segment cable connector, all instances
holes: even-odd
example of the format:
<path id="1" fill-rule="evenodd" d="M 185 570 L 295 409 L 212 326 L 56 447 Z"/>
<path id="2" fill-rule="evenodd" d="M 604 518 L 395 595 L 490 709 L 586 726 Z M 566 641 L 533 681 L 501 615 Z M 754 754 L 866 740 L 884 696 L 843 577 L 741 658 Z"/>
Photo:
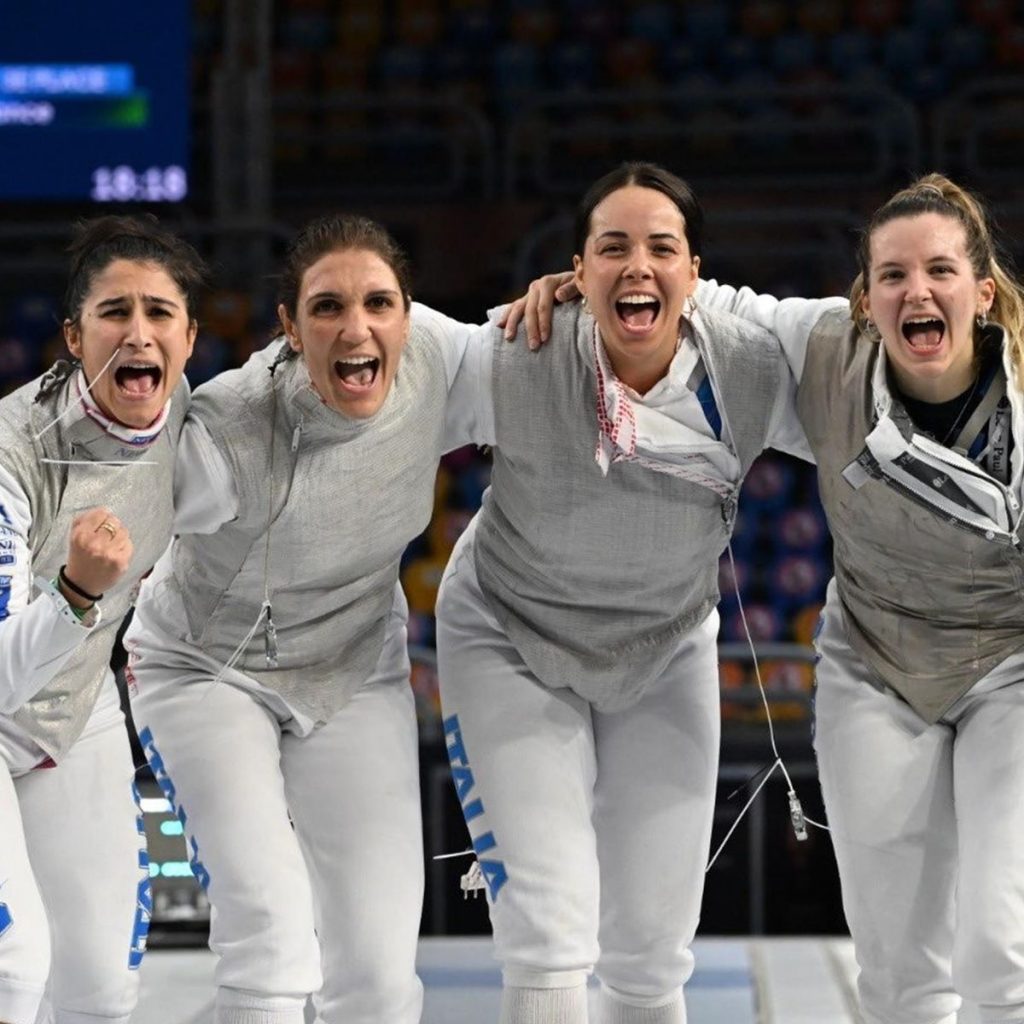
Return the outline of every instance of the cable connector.
<path id="1" fill-rule="evenodd" d="M 266 665 L 270 669 L 276 669 L 278 665 L 278 650 L 276 626 L 273 621 L 270 603 L 266 602 L 264 606 L 266 613 L 265 632 L 264 636 L 265 658 Z"/>
<path id="2" fill-rule="evenodd" d="M 799 841 L 804 841 L 808 839 L 808 835 L 805 816 L 799 799 L 794 790 L 790 789 L 788 795 L 790 816 L 796 838 Z"/>
<path id="3" fill-rule="evenodd" d="M 460 889 L 462 890 L 464 899 L 467 899 L 471 892 L 475 900 L 478 893 L 486 888 L 486 882 L 482 873 L 479 861 L 475 859 L 470 867 L 460 878 Z"/>

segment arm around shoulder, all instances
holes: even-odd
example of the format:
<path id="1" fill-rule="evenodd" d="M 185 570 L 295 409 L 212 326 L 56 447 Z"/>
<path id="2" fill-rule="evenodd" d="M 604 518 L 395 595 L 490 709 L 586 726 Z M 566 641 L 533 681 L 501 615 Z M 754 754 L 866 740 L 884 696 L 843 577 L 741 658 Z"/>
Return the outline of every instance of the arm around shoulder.
<path id="1" fill-rule="evenodd" d="M 835 310 L 849 310 L 848 300 L 842 296 L 814 299 L 796 297 L 781 299 L 769 294 L 760 294 L 747 287 L 737 288 L 710 280 L 701 279 L 694 298 L 699 307 L 724 310 L 755 323 L 776 335 L 795 379 L 798 383 L 802 377 L 808 342 L 812 332 L 824 315 Z"/>
<path id="2" fill-rule="evenodd" d="M 230 466 L 202 421 L 191 414 L 183 426 L 176 457 L 174 477 L 174 534 L 210 534 L 236 517 L 238 509 L 237 489 Z"/>

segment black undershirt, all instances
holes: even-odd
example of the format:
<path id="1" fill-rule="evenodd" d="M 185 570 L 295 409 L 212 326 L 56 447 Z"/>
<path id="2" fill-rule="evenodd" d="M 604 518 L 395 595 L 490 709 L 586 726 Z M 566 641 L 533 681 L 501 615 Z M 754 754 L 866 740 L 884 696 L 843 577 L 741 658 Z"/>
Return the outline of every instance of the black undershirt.
<path id="1" fill-rule="evenodd" d="M 894 393 L 906 410 L 916 428 L 925 433 L 941 444 L 952 446 L 956 440 L 956 436 L 950 436 L 951 431 L 960 432 L 984 397 L 994 377 L 997 365 L 1001 359 L 1001 350 L 994 346 L 986 346 L 982 352 L 978 374 L 981 382 L 977 388 L 974 381 L 959 395 L 948 401 L 934 403 L 912 398 L 903 393 L 897 386 L 893 387 Z"/>

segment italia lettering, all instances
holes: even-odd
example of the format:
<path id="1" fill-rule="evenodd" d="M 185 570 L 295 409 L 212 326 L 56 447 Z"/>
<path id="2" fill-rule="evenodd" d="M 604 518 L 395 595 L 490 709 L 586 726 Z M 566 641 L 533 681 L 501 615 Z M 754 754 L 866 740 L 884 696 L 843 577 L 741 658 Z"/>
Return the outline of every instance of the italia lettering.
<path id="1" fill-rule="evenodd" d="M 472 795 L 475 782 L 463 741 L 457 715 L 453 715 L 444 720 L 444 729 L 454 785 L 467 825 L 484 814 L 483 800 Z M 496 900 L 498 894 L 508 879 L 503 861 L 481 855 L 496 849 L 497 843 L 491 831 L 487 831 L 472 839 L 473 848 L 477 856 L 481 872 L 487 884 L 492 902 Z"/>
<path id="2" fill-rule="evenodd" d="M 157 782 L 184 829 L 187 825 L 187 817 L 185 809 L 177 805 L 175 789 L 163 763 L 162 757 L 157 749 L 150 729 L 146 726 L 138 736 L 150 767 Z M 204 889 L 208 888 L 210 876 L 200 859 L 197 843 L 193 835 L 188 841 L 189 864 L 194 875 Z"/>
<path id="3" fill-rule="evenodd" d="M 144 845 L 139 850 L 138 865 L 142 873 L 137 888 L 137 898 L 128 963 L 129 969 L 134 970 L 139 968 L 146 950 L 148 934 L 152 917 L 153 903 L 149 869 L 149 856 L 145 844 L 144 820 L 141 810 L 140 794 L 134 782 L 132 788 L 133 797 L 139 812 L 137 816 L 137 832 Z"/>

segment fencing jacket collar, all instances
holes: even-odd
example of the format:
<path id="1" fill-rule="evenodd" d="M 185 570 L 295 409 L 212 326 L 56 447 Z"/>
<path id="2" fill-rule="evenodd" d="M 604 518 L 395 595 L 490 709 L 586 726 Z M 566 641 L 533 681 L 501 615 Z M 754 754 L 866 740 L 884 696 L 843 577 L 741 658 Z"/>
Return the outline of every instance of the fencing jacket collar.
<path id="1" fill-rule="evenodd" d="M 871 385 L 877 423 L 866 438 L 864 451 L 843 471 L 844 478 L 857 489 L 871 478 L 879 479 L 901 492 L 909 499 L 934 510 L 957 525 L 981 534 L 990 540 L 1016 544 L 1021 515 L 1021 448 L 1022 402 L 1004 346 L 1003 367 L 1008 383 L 1014 444 L 1010 487 L 1005 486 L 964 455 L 917 432 L 905 410 L 893 397 L 888 387 L 885 349 L 880 344 Z"/>
<path id="2" fill-rule="evenodd" d="M 584 361 L 595 371 L 598 416 L 595 458 L 605 476 L 612 461 L 636 461 L 651 469 L 690 480 L 723 495 L 733 495 L 742 476 L 739 460 L 722 435 L 721 418 L 698 338 L 702 325 L 696 312 L 690 321 L 682 320 L 677 349 L 664 378 L 642 397 L 618 380 L 608 358 L 596 322 L 584 320 L 576 342 Z"/>
<path id="3" fill-rule="evenodd" d="M 372 416 L 354 417 L 327 404 L 315 387 L 304 360 L 300 358 L 290 358 L 277 367 L 274 377 L 283 379 L 281 384 L 274 382 L 273 386 L 279 387 L 285 421 L 302 435 L 304 442 L 317 441 L 333 443 L 358 437 L 371 428 L 378 429 L 399 416 L 406 400 L 403 390 L 405 381 L 400 371 L 396 374 L 388 394 L 381 406 Z"/>
<path id="4" fill-rule="evenodd" d="M 166 423 L 172 400 L 170 398 L 154 421 L 146 427 L 135 428 L 111 419 L 101 409 L 88 388 L 84 373 L 80 368 L 74 379 L 74 391 L 81 405 L 83 414 L 100 426 L 105 433 L 121 444 L 126 444 L 136 448 L 148 447 L 158 436 Z"/>

